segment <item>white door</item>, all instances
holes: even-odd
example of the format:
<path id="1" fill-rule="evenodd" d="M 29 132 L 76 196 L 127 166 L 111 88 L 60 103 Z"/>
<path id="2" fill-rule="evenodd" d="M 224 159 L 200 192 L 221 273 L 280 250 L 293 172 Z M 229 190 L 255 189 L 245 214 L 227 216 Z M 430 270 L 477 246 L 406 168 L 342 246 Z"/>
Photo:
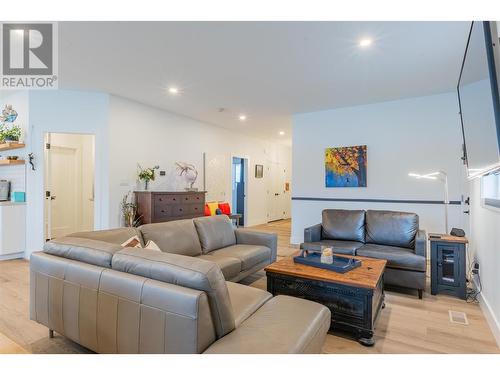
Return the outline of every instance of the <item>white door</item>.
<path id="1" fill-rule="evenodd" d="M 94 183 L 94 137 L 89 135 L 51 133 L 47 135 L 46 140 L 48 146 L 45 153 L 46 209 L 45 219 L 46 227 L 46 239 L 57 238 L 74 232 L 92 230 L 94 211 L 93 201 Z"/>
<path id="2" fill-rule="evenodd" d="M 282 220 L 285 216 L 285 208 L 284 210 L 285 202 L 285 171 L 283 167 L 278 163 L 274 162 L 269 162 L 269 175 L 268 206 L 268 221 Z"/>

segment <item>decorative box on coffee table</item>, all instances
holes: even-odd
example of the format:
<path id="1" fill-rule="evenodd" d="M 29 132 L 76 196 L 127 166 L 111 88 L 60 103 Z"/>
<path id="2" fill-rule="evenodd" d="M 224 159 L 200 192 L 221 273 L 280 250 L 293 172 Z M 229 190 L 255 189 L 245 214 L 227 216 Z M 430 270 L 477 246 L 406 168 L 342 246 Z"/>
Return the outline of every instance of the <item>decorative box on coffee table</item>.
<path id="1" fill-rule="evenodd" d="M 433 234 L 429 234 L 429 239 L 431 247 L 431 294 L 435 295 L 441 292 L 454 295 L 462 299 L 466 300 L 466 246 L 468 242 L 467 237 L 457 237 L 449 235 Z"/>
<path id="2" fill-rule="evenodd" d="M 267 279 L 267 290 L 274 295 L 284 294 L 306 299 L 323 304 L 331 310 L 331 330 L 338 329 L 352 333 L 357 340 L 364 345 L 370 346 L 374 344 L 373 334 L 377 318 L 384 305 L 383 276 L 386 264 L 386 260 L 361 257 L 353 257 L 361 261 L 361 266 L 344 273 L 339 273 L 328 270 L 294 262 L 293 257 L 286 257 L 270 265 L 265 268 Z"/>

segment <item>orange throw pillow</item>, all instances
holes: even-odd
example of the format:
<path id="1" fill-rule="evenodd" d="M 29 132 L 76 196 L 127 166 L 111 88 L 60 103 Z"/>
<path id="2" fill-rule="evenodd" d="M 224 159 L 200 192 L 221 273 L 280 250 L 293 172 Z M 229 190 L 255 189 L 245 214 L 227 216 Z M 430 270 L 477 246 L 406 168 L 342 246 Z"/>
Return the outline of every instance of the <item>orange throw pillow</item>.
<path id="1" fill-rule="evenodd" d="M 206 203 L 205 205 L 204 210 L 204 215 L 207 216 L 211 216 L 211 212 L 209 207 Z"/>

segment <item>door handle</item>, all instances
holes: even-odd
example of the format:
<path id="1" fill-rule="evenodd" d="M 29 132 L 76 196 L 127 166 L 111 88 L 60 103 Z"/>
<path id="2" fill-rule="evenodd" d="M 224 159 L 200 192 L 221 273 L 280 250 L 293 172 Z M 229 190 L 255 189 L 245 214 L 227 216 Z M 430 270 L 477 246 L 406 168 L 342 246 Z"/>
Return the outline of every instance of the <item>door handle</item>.
<path id="1" fill-rule="evenodd" d="M 467 211 L 463 211 L 464 214 L 470 214 L 470 210 L 465 210 Z"/>
<path id="2" fill-rule="evenodd" d="M 55 200 L 56 198 L 56 196 L 52 196 L 51 195 L 50 200 Z"/>

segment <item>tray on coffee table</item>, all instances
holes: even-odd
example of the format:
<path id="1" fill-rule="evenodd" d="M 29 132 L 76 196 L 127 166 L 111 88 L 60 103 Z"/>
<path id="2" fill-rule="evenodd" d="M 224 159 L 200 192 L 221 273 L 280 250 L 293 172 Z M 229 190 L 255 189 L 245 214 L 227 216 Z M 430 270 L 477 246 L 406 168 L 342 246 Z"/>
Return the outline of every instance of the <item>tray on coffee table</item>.
<path id="1" fill-rule="evenodd" d="M 340 273 L 344 273 L 360 266 L 362 261 L 358 259 L 351 258 L 335 255 L 332 256 L 333 260 L 333 263 L 325 263 L 321 262 L 321 253 L 316 251 L 307 250 L 303 250 L 299 255 L 294 257 L 294 262 L 306 265 L 329 270 Z"/>

